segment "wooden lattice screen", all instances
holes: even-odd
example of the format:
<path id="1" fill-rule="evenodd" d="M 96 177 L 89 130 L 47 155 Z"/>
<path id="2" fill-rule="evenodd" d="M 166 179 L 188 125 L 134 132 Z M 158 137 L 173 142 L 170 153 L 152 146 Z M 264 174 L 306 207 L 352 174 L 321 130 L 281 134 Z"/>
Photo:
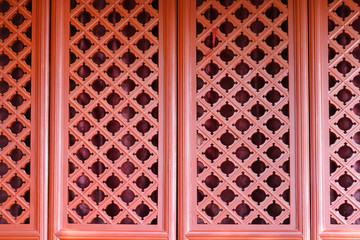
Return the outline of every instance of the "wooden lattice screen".
<path id="1" fill-rule="evenodd" d="M 49 21 L 48 17 L 49 5 L 46 1 L 16 0 L 5 0 L 0 2 L 0 145 L 0 239 L 36 239 L 40 236 L 45 236 L 47 231 L 46 220 L 43 216 L 47 215 L 47 182 L 48 110 L 48 47 Z"/>
<path id="2" fill-rule="evenodd" d="M 314 146 L 312 156 L 314 173 L 313 191 L 313 203 L 314 209 L 313 218 L 317 224 L 313 224 L 314 233 L 313 237 L 317 237 L 321 239 L 347 239 L 358 238 L 359 234 L 360 214 L 359 210 L 360 204 L 360 192 L 359 188 L 360 174 L 359 147 L 360 141 L 359 122 L 359 114 L 360 60 L 360 20 L 359 16 L 360 8 L 359 1 L 342 1 L 330 0 L 313 3 L 312 11 L 313 17 L 312 31 L 314 44 L 310 50 L 313 54 L 314 75 L 312 80 L 313 114 L 312 130 Z M 319 28 L 319 26 L 328 26 L 325 28 Z M 323 108 L 326 104 L 327 108 Z"/>
<path id="3" fill-rule="evenodd" d="M 134 232 L 159 239 L 165 238 L 173 230 L 175 214 L 170 215 L 174 208 L 172 204 L 175 188 L 169 185 L 175 183 L 172 178 L 176 168 L 169 165 L 175 163 L 170 158 L 176 154 L 167 152 L 175 136 L 173 123 L 174 109 L 169 108 L 174 102 L 175 96 L 172 92 L 174 82 L 172 69 L 176 66 L 168 62 L 175 56 L 169 53 L 177 49 L 164 49 L 171 32 L 164 38 L 164 34 L 166 16 L 174 13 L 164 7 L 173 5 L 172 1 L 142 0 L 108 1 L 73 0 L 60 3 L 53 1 L 59 8 L 54 9 L 54 14 L 59 18 L 59 22 L 54 23 L 57 38 L 53 41 L 53 49 L 61 55 L 53 56 L 55 66 L 63 66 L 54 79 L 54 90 L 53 106 L 56 111 L 54 118 L 61 119 L 60 125 L 53 127 L 64 136 L 54 138 L 54 143 L 59 145 L 60 154 L 53 159 L 54 169 L 54 184 L 61 186 L 53 190 L 53 233 L 61 239 L 76 230 L 81 237 L 102 236 L 119 238 L 134 237 Z"/>
<path id="4" fill-rule="evenodd" d="M 329 109 L 330 147 L 329 151 L 330 167 L 330 194 L 331 204 L 330 206 L 331 224 L 360 224 L 360 212 L 355 211 L 360 207 L 360 190 L 358 190 L 359 184 L 356 184 L 360 170 L 360 161 L 358 161 L 357 153 L 359 152 L 360 137 L 360 133 L 357 127 L 359 123 L 360 107 L 359 102 L 360 96 L 358 93 L 360 85 L 359 66 L 360 54 L 359 56 L 360 49 L 358 44 L 360 29 L 360 22 L 358 19 L 359 5 L 353 2 L 333 1 L 329 1 Z"/>
<path id="5" fill-rule="evenodd" d="M 357 239 L 359 235 L 360 211 L 359 106 L 360 66 L 360 2 L 356 0 L 134 0 L 0 0 L 0 239 L 241 239 Z"/>
<path id="6" fill-rule="evenodd" d="M 198 224 L 291 224 L 291 199 L 293 199 L 290 189 L 294 189 L 294 181 L 291 181 L 294 169 L 294 158 L 290 150 L 290 144 L 294 131 L 290 131 L 290 123 L 293 117 L 292 103 L 290 97 L 293 90 L 293 84 L 288 65 L 289 48 L 287 2 L 274 1 L 263 4 L 255 2 L 232 3 L 228 1 L 219 2 L 213 1 L 199 1 L 197 8 L 197 134 L 198 141 L 197 150 L 197 164 Z M 212 52 L 204 57 L 208 51 Z"/>
<path id="7" fill-rule="evenodd" d="M 306 151 L 301 145 L 307 135 L 298 130 L 307 126 L 304 120 L 306 102 L 299 102 L 306 85 L 299 80 L 306 75 L 301 76 L 294 66 L 295 62 L 300 60 L 299 51 L 294 48 L 298 44 L 300 28 L 295 30 L 296 23 L 294 19 L 302 8 L 298 1 L 235 1 L 197 0 L 196 4 L 187 2 L 183 4 L 180 33 L 184 35 L 189 28 L 190 32 L 180 40 L 180 55 L 180 85 L 183 91 L 181 96 L 186 105 L 181 107 L 183 126 L 179 133 L 183 139 L 180 158 L 185 160 L 180 181 L 190 194 L 182 198 L 182 229 L 189 239 L 207 238 L 228 239 L 229 233 L 234 237 L 249 235 L 249 239 L 267 237 L 275 234 L 280 238 L 288 239 L 290 234 L 301 239 L 303 229 L 301 223 L 306 211 L 303 207 L 308 195 L 298 195 L 306 187 L 298 184 L 306 177 Z M 257 232 L 266 232 L 265 237 Z"/>

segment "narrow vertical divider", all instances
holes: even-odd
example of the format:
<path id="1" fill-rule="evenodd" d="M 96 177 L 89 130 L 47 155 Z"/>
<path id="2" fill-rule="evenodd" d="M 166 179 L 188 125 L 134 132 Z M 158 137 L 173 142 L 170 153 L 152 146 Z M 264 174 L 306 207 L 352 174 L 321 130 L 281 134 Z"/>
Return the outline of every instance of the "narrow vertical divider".
<path id="1" fill-rule="evenodd" d="M 64 213 L 65 211 L 58 202 L 64 194 L 64 185 L 62 173 L 66 166 L 65 161 L 58 160 L 66 158 L 67 146 L 67 137 L 65 133 L 67 128 L 68 110 L 68 102 L 64 99 L 67 99 L 69 81 L 68 80 L 68 69 L 69 61 L 68 52 L 69 46 L 68 42 L 69 36 L 69 13 L 70 1 L 60 1 L 52 0 L 51 5 L 51 56 L 50 60 L 51 64 L 50 95 L 50 145 L 49 149 L 50 155 L 50 176 L 49 207 L 49 240 L 53 240 L 58 239 L 56 235 L 57 231 L 62 228 L 62 223 L 65 219 Z"/>
<path id="2" fill-rule="evenodd" d="M 34 26 L 37 30 L 34 35 L 34 55 L 36 66 L 34 79 L 36 84 L 34 90 L 36 97 L 35 112 L 37 129 L 36 138 L 34 141 L 35 146 L 37 146 L 36 158 L 38 162 L 36 169 L 38 169 L 37 181 L 39 190 L 38 189 L 37 209 L 38 213 L 37 220 L 39 235 L 39 240 L 48 240 L 48 234 L 49 198 L 49 131 L 50 83 L 50 13 L 50 0 L 39 0 L 34 3 L 36 13 L 34 21 Z"/>
<path id="3" fill-rule="evenodd" d="M 328 127 L 328 113 L 326 100 L 327 100 L 327 73 L 326 66 L 327 68 L 327 43 L 324 43 L 327 33 L 327 20 L 326 16 L 327 10 L 327 0 L 319 0 L 315 1 L 309 1 L 309 76 L 310 106 L 310 138 L 311 180 L 311 239 L 320 239 L 320 234 L 324 229 L 325 202 L 324 197 L 324 184 L 328 169 L 328 164 L 323 165 L 326 160 L 327 154 L 327 140 L 324 133 Z"/>
<path id="4" fill-rule="evenodd" d="M 188 160 L 195 156 L 195 150 L 191 147 L 196 145 L 195 138 L 195 125 L 192 123 L 196 120 L 195 112 L 193 111 L 196 88 L 195 81 L 195 51 L 196 51 L 194 39 L 195 39 L 195 26 L 194 22 L 195 1 L 183 0 L 185 1 L 178 1 L 178 87 L 178 152 L 179 150 L 178 159 L 178 200 L 179 204 L 178 211 L 178 239 L 183 240 L 187 239 L 186 235 L 190 230 L 190 226 L 196 222 L 195 218 L 191 219 L 189 214 L 192 210 L 192 202 L 196 200 L 196 195 L 187 187 L 192 184 L 190 178 L 196 176 L 193 174 L 195 165 Z"/>
<path id="5" fill-rule="evenodd" d="M 167 130 L 164 133 L 164 158 L 166 159 L 164 168 L 165 178 L 166 179 L 165 184 L 165 203 L 164 207 L 165 211 L 165 215 L 164 219 L 165 225 L 165 231 L 168 232 L 168 239 L 173 240 L 177 239 L 177 190 L 178 178 L 177 174 L 178 162 L 178 153 L 177 138 L 178 134 L 177 129 L 177 95 L 178 91 L 177 72 L 178 68 L 177 53 L 177 0 L 165 0 L 162 5 L 164 14 L 163 29 L 160 39 L 164 41 L 159 44 L 163 46 L 163 56 L 160 61 L 160 65 L 163 65 L 163 74 L 164 84 L 163 97 L 164 99 L 163 110 L 159 109 L 163 113 L 164 123 L 163 128 Z"/>
<path id="6" fill-rule="evenodd" d="M 294 34 L 294 61 L 295 83 L 295 92 L 294 96 L 296 104 L 295 111 L 295 118 L 298 122 L 296 129 L 295 140 L 297 149 L 295 149 L 297 162 L 296 167 L 298 170 L 296 178 L 297 182 L 297 188 L 300 191 L 296 193 L 296 198 L 301 210 L 298 212 L 297 219 L 297 227 L 303 234 L 303 240 L 311 240 L 310 232 L 312 227 L 310 222 L 311 206 L 310 200 L 311 194 L 310 169 L 310 128 L 309 130 L 310 125 L 309 76 L 309 21 L 308 19 L 309 1 L 300 1 L 294 1 L 294 25 L 295 29 Z"/>

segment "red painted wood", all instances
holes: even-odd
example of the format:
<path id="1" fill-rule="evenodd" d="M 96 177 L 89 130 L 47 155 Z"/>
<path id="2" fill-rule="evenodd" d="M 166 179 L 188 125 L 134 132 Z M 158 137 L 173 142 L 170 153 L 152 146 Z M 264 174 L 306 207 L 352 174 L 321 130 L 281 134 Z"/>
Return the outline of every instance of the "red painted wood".
<path id="1" fill-rule="evenodd" d="M 290 224 L 291 208 L 291 174 L 290 170 L 294 164 L 293 158 L 290 153 L 290 143 L 294 135 L 289 131 L 291 107 L 290 98 L 292 89 L 291 74 L 288 70 L 288 37 L 287 6 L 277 1 L 259 5 L 234 3 L 228 6 L 229 3 L 218 4 L 214 1 L 206 1 L 197 7 L 197 57 L 203 55 L 210 48 L 210 56 L 197 59 L 197 154 L 198 164 L 197 177 L 198 205 L 197 210 L 198 224 L 269 224 L 273 225 Z M 211 32 L 214 27 L 219 30 Z"/>
<path id="2" fill-rule="evenodd" d="M 20 1 L 7 0 L 0 3 L 0 25 L 11 30 L 0 45 L 1 82 L 12 86 L 1 95 L 1 108 L 11 113 L 0 124 L 0 136 L 11 140 L 0 151 L 0 202 L 0 223 L 10 223 L 0 226 L 0 239 L 290 239 L 359 239 L 357 223 L 359 219 L 357 157 L 358 91 L 356 83 L 358 72 L 358 36 L 357 23 L 359 8 L 355 1 L 310 1 L 309 13 L 305 1 L 264 1 L 179 1 L 178 65 L 176 59 L 176 4 L 172 1 L 160 1 L 158 11 L 153 1 L 110 1 L 78 1 L 70 7 L 70 1 L 52 1 L 51 102 L 50 121 L 48 108 L 49 1 Z M 138 140 L 128 150 L 121 141 L 128 132 Z M 237 178 L 248 175 L 251 184 L 240 190 Z M 107 45 L 113 36 L 123 44 L 113 52 Z M 176 70 L 179 71 L 179 111 L 176 115 Z M 122 152 L 118 160 L 111 160 L 108 151 L 113 146 Z M 92 153 L 88 159 L 79 160 L 79 150 L 84 146 Z M 240 159 L 237 150 L 243 146 L 251 150 L 248 158 Z M 272 50 L 268 38 L 274 32 L 281 40 Z M 153 71 L 148 77 L 140 77 L 142 62 Z M 241 47 L 236 39 L 241 33 L 250 40 L 247 46 Z M 127 177 L 122 166 L 131 162 L 136 170 Z M 137 31 L 129 39 L 123 34 L 132 32 L 124 29 L 128 21 Z M 151 97 L 148 104 L 139 104 L 142 90 Z M 136 85 L 128 94 L 124 82 L 129 77 Z M 24 152 L 22 159 L 16 160 L 10 153 L 17 148 Z M 264 86 L 252 84 L 257 73 L 265 79 Z M 50 152 L 50 200 L 48 200 L 48 148 Z M 267 196 L 258 204 L 254 198 L 261 189 Z M 265 171 L 257 174 L 255 165 L 261 161 L 265 164 Z M 105 109 L 105 117 L 96 119 L 94 110 Z M 27 100 L 17 107 L 14 98 L 17 94 Z M 135 199 L 127 204 L 125 200 L 130 190 L 135 193 Z M 284 191 L 290 186 L 290 203 L 283 198 Z M 258 132 L 265 135 L 265 143 L 256 143 Z M 89 49 L 80 50 L 87 45 L 79 43 L 84 37 L 90 41 Z M 106 82 L 104 89 L 94 83 L 98 77 Z M 208 158 L 215 147 L 220 153 L 216 159 Z M 307 13 L 309 16 L 310 40 L 307 46 Z M 279 27 L 288 17 L 288 33 Z M 290 146 L 283 142 L 284 134 L 289 130 Z M 290 163 L 290 175 L 283 172 L 285 161 Z M 280 93 L 280 101 L 271 102 L 276 90 Z M 135 116 L 128 121 L 123 117 L 131 115 L 130 107 L 135 109 Z M 157 132 L 159 141 L 157 148 L 151 140 Z M 24 42 L 24 48 L 17 53 L 17 41 Z M 289 102 L 289 117 L 281 110 Z M 328 19 L 334 22 L 334 30 L 328 30 Z M 201 88 L 196 85 L 198 76 L 205 83 Z M 158 175 L 154 174 L 152 166 L 158 161 Z M 289 74 L 289 85 L 285 86 L 282 78 Z M 112 93 L 120 95 L 119 105 L 114 100 Z M 50 122 L 51 142 L 48 147 L 48 126 Z M 138 224 L 117 224 L 131 219 Z M 271 73 L 276 67 L 277 62 L 281 67 L 279 73 Z M 277 146 L 281 153 L 277 159 L 274 154 Z M 158 38 L 152 31 L 158 23 Z M 266 27 L 257 34 L 261 21 Z M 153 84 L 158 77 L 158 94 Z M 69 189 L 74 193 L 74 199 L 69 200 Z M 280 120 L 279 128 L 274 130 L 276 119 Z M 159 50 L 158 64 L 153 56 Z M 107 140 L 102 146 L 100 133 Z M 69 106 L 76 110 L 70 117 Z M 152 111 L 158 105 L 159 116 Z M 309 165 L 309 147 L 311 151 L 311 169 Z M 288 47 L 288 61 L 283 51 Z M 310 99 L 308 93 L 308 79 L 310 79 Z M 180 152 L 176 165 L 176 148 Z M 16 188 L 17 176 L 22 180 Z M 290 224 L 282 223 L 290 216 Z M 157 202 L 153 192 L 158 189 Z M 308 78 L 308 48 L 310 57 Z M 122 71 L 119 77 L 115 65 Z M 101 190 L 106 196 L 101 202 Z M 277 216 L 277 204 L 282 208 Z M 122 210 L 116 215 L 116 205 Z M 178 189 L 175 183 L 178 170 Z M 27 30 L 31 24 L 31 38 Z M 132 53 L 137 57 L 132 64 Z M 174 140 L 179 133 L 179 144 Z M 176 208 L 176 190 L 179 204 Z M 261 115 L 261 105 L 266 111 Z M 280 176 L 280 186 L 275 185 Z M 256 221 L 269 223 L 257 225 Z M 311 207 L 309 201 L 311 183 Z M 212 98 L 217 92 L 219 99 Z M 23 23 L 19 14 L 25 16 Z M 121 183 L 116 187 L 117 177 Z M 113 9 L 121 15 L 119 19 Z M 108 224 L 94 224 L 103 221 Z M 146 148 L 150 153 L 148 160 Z"/>
<path id="3" fill-rule="evenodd" d="M 244 239 L 260 238 L 293 239 L 308 238 L 307 213 L 309 194 L 297 194 L 308 189 L 307 134 L 307 106 L 303 99 L 307 97 L 306 82 L 306 75 L 300 72 L 306 67 L 306 53 L 296 49 L 306 32 L 306 28 L 301 27 L 299 19 L 306 16 L 306 7 L 295 1 L 289 1 L 288 5 L 283 1 L 235 1 L 205 1 L 185 2 L 180 5 L 179 71 L 180 87 L 180 127 L 180 157 L 183 161 L 180 167 L 181 219 L 180 235 L 182 239 L 230 239 L 239 238 Z M 289 198 L 283 198 L 289 187 Z M 286 165 L 290 165 L 290 171 L 283 170 Z M 212 41 L 216 32 L 215 47 Z M 295 61 L 300 63 L 293 68 Z"/>
<path id="4" fill-rule="evenodd" d="M 1 99 L 1 110 L 0 135 L 1 141 L 0 154 L 1 158 L 0 163 L 0 188 L 1 194 L 0 207 L 0 239 L 46 239 L 47 231 L 47 222 L 45 216 L 47 216 L 47 168 L 48 156 L 47 152 L 48 140 L 48 59 L 49 5 L 47 1 L 15 1 L 7 0 L 1 2 L 0 8 L 1 40 L 0 48 L 1 56 Z"/>
<path id="5" fill-rule="evenodd" d="M 106 5 L 106 1 L 99 1 L 98 5 L 80 2 L 70 8 L 70 57 L 69 78 L 70 82 L 69 107 L 69 128 L 68 170 L 67 185 L 69 202 L 67 208 L 68 224 L 87 224 L 91 223 L 157 225 L 161 220 L 163 202 L 158 202 L 164 193 L 159 184 L 160 178 L 163 174 L 163 163 L 158 161 L 159 118 L 158 43 L 158 10 L 149 2 L 138 4 L 134 1 L 129 1 L 129 5 L 123 4 Z"/>
<path id="6" fill-rule="evenodd" d="M 88 239 L 94 236 L 115 239 L 135 239 L 140 236 L 163 240 L 168 235 L 173 237 L 175 233 L 175 174 L 173 146 L 175 142 L 174 112 L 174 68 L 176 64 L 169 65 L 174 59 L 174 43 L 175 29 L 171 29 L 168 34 L 164 32 L 174 22 L 173 3 L 162 1 L 68 1 L 64 4 L 54 1 L 53 11 L 55 35 L 52 48 L 59 55 L 53 56 L 52 63 L 55 69 L 53 73 L 52 106 L 54 110 L 52 118 L 54 133 L 52 140 L 52 174 L 51 205 L 53 210 L 51 214 L 50 239 Z M 63 27 L 63 21 L 71 23 Z"/>
<path id="7" fill-rule="evenodd" d="M 313 239 L 357 239 L 360 233 L 357 226 L 360 218 L 358 211 L 359 205 L 357 193 L 359 186 L 358 182 L 359 174 L 357 170 L 358 161 L 357 154 L 359 148 L 357 139 L 358 123 L 357 105 L 359 96 L 357 82 L 359 62 L 357 56 L 359 33 L 356 28 L 359 9 L 358 4 L 353 1 L 317 1 L 311 16 L 314 28 L 312 30 L 313 45 L 311 49 L 314 53 L 312 59 L 313 63 L 312 94 L 313 98 L 312 102 L 313 112 L 318 113 L 318 119 L 312 118 L 312 130 L 314 145 L 312 152 L 314 183 L 313 190 L 313 205 L 315 210 L 312 217 L 316 220 L 314 226 Z M 317 29 L 317 26 L 322 26 L 328 24 L 328 28 Z M 323 104 L 329 105 L 329 108 L 322 108 Z"/>
<path id="8" fill-rule="evenodd" d="M 358 57 L 357 52 L 359 49 L 354 40 L 359 37 L 359 32 L 356 31 L 357 27 L 356 16 L 351 15 L 351 10 L 357 12 L 359 9 L 357 4 L 350 2 L 345 2 L 336 1 L 329 5 L 329 25 L 338 23 L 339 26 L 334 29 L 330 26 L 328 39 L 329 45 L 329 122 L 330 133 L 329 135 L 330 141 L 329 155 L 330 161 L 330 224 L 348 225 L 360 223 L 360 213 L 356 213 L 354 208 L 358 208 L 360 199 L 357 192 L 358 183 L 356 179 L 359 171 L 356 154 L 359 150 L 358 145 L 358 134 L 355 127 L 358 123 L 358 94 L 357 81 Z M 346 28 L 351 25 L 353 28 Z M 344 9 L 344 13 L 339 12 Z M 350 11 L 348 14 L 346 10 Z"/>

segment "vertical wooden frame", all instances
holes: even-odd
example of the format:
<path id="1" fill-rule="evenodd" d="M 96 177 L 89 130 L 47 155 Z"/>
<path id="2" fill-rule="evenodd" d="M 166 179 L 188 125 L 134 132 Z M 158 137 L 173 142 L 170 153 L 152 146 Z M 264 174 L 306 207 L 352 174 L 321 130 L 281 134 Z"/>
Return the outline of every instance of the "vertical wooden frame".
<path id="1" fill-rule="evenodd" d="M 164 89 L 163 100 L 164 125 L 163 126 L 165 130 L 164 133 L 164 154 L 165 164 L 164 168 L 165 176 L 165 183 L 164 187 L 165 191 L 165 202 L 164 206 L 165 210 L 164 224 L 165 228 L 164 229 L 168 234 L 168 239 L 173 240 L 177 239 L 178 223 L 177 225 L 178 205 L 177 195 L 178 193 L 177 185 L 178 179 L 177 171 L 178 167 L 178 150 L 177 138 L 178 134 L 177 127 L 178 121 L 176 109 L 178 105 L 177 100 L 178 89 L 177 72 L 178 67 L 177 50 L 177 38 L 178 34 L 177 23 L 177 17 L 178 13 L 177 8 L 177 1 L 173 0 L 169 1 L 163 1 L 164 21 L 163 20 L 164 25 L 161 29 L 161 34 L 160 36 L 163 40 L 163 58 L 159 61 L 163 66 Z"/>
<path id="2" fill-rule="evenodd" d="M 50 50 L 50 0 L 41 0 L 34 3 L 36 13 L 34 15 L 35 22 L 33 26 L 37 28 L 37 30 L 34 35 L 35 50 L 33 53 L 34 62 L 36 63 L 34 80 L 36 81 L 35 89 L 36 99 L 35 108 L 36 130 L 32 146 L 36 147 L 36 154 L 37 164 L 32 169 L 37 169 L 38 171 L 36 178 L 38 190 L 36 193 L 38 196 L 36 205 L 38 210 L 37 222 L 40 240 L 45 240 L 48 236 L 48 218 L 49 214 L 48 210 L 49 192 L 49 112 L 50 106 L 49 102 L 50 84 L 49 78 L 50 74 L 50 64 L 49 60 Z"/>
<path id="3" fill-rule="evenodd" d="M 158 179 L 162 189 L 159 196 L 162 200 L 162 209 L 158 210 L 162 217 L 157 227 L 142 226 L 141 231 L 137 225 L 124 225 L 120 226 L 98 225 L 77 226 L 76 224 L 67 224 L 66 208 L 67 198 L 67 188 L 65 179 L 67 178 L 67 166 L 68 138 L 67 134 L 68 124 L 69 58 L 69 25 L 70 1 L 54 1 L 52 2 L 51 63 L 52 69 L 51 80 L 51 103 L 50 124 L 52 131 L 50 135 L 50 188 L 49 239 L 145 239 L 175 239 L 176 231 L 176 150 L 176 103 L 176 93 L 177 89 L 176 82 L 176 26 L 176 6 L 175 1 L 159 1 L 160 22 L 159 29 L 159 63 L 160 67 L 159 78 L 163 79 L 159 87 L 160 114 L 159 125 L 161 137 L 159 155 L 162 160 L 161 166 L 164 175 Z"/>
<path id="4" fill-rule="evenodd" d="M 331 96 L 330 92 L 334 86 L 329 87 L 330 83 L 329 76 L 333 74 L 329 67 L 333 62 L 334 57 L 328 56 L 328 45 L 330 48 L 333 40 L 336 45 L 336 39 L 328 37 L 334 34 L 334 29 L 323 27 L 328 25 L 328 19 L 335 20 L 329 15 L 330 11 L 336 14 L 336 8 L 342 4 L 348 5 L 354 3 L 351 1 L 344 1 L 336 3 L 338 6 L 331 10 L 327 0 L 319 0 L 317 1 L 311 1 L 309 10 L 310 32 L 310 41 L 309 50 L 311 54 L 309 59 L 310 65 L 310 100 L 311 116 L 310 120 L 311 146 L 311 175 L 312 179 L 311 190 L 312 197 L 311 202 L 313 209 L 311 215 L 312 221 L 312 239 L 358 239 L 360 232 L 357 225 L 349 222 L 341 223 L 337 224 L 331 223 L 331 209 L 334 202 L 342 193 L 331 200 L 331 196 L 330 187 L 335 185 L 331 180 L 332 173 L 338 175 L 347 170 L 341 169 L 336 173 L 337 168 L 330 174 L 330 158 L 338 163 L 342 160 L 331 158 L 331 147 L 329 143 L 330 136 L 329 131 L 335 132 L 331 124 L 330 110 L 326 107 L 330 102 Z M 355 68 L 349 75 L 345 75 L 336 83 L 343 84 L 344 90 L 354 77 L 358 69 Z M 346 46 L 341 54 L 344 60 L 350 61 L 351 55 L 344 53 L 353 46 Z M 348 138 L 345 134 L 336 139 L 351 145 L 353 138 Z M 346 32 L 348 24 L 349 18 L 345 19 L 337 24 Z M 352 117 L 353 112 L 345 110 L 348 108 L 345 101 L 343 114 Z M 352 195 L 349 194 L 340 200 L 342 203 L 348 201 Z M 357 97 L 358 93 L 355 90 L 353 97 Z M 354 183 L 351 187 L 357 186 L 358 183 Z M 351 17 L 351 23 L 355 18 Z M 343 188 L 339 183 L 339 189 Z M 349 217 L 353 215 L 353 211 Z"/>
<path id="5" fill-rule="evenodd" d="M 43 240 L 47 239 L 48 221 L 48 137 L 49 92 L 49 44 L 50 2 L 47 0 L 40 0 L 38 1 L 32 1 L 31 38 L 31 45 L 29 47 L 32 54 L 31 60 L 31 120 L 30 129 L 31 137 L 30 164 L 31 172 L 30 195 L 30 224 L 5 224 L 0 226 L 0 239 L 32 239 Z"/>
<path id="6" fill-rule="evenodd" d="M 66 128 L 66 121 L 68 114 L 67 101 L 63 101 L 67 96 L 68 82 L 66 77 L 68 62 L 67 51 L 63 51 L 68 48 L 68 40 L 69 32 L 67 24 L 61 24 L 64 22 L 68 22 L 69 4 L 57 1 L 51 1 L 51 57 L 50 61 L 52 69 L 50 81 L 51 83 L 51 92 L 50 105 L 52 110 L 50 113 L 50 129 L 53 129 L 50 135 L 50 144 L 49 148 L 50 158 L 49 165 L 50 169 L 49 182 L 49 204 L 51 211 L 49 211 L 49 239 L 57 239 L 55 234 L 61 227 L 61 223 L 63 220 L 63 212 L 57 202 L 64 193 L 64 184 L 62 181 L 61 175 L 65 168 L 62 160 L 66 157 L 67 147 L 66 149 L 67 137 L 64 133 Z M 55 168 L 57 173 L 55 175 Z"/>
<path id="7" fill-rule="evenodd" d="M 309 50 L 309 22 L 308 17 L 309 5 L 309 1 L 294 0 L 294 66 L 295 88 L 295 119 L 298 121 L 296 125 L 295 142 L 296 171 L 295 178 L 297 190 L 295 194 L 297 203 L 299 207 L 297 210 L 297 220 L 296 227 L 302 235 L 304 240 L 311 240 L 311 204 L 310 183 L 311 179 L 310 175 L 310 147 L 309 118 L 310 114 L 309 101 Z"/>
<path id="8" fill-rule="evenodd" d="M 193 108 L 196 90 L 196 85 L 194 79 L 195 75 L 195 71 L 194 67 L 196 50 L 194 41 L 195 37 L 195 13 L 195 1 L 178 1 L 178 78 L 179 86 L 178 97 L 178 143 L 178 157 L 179 161 L 178 174 L 179 178 L 178 185 L 179 196 L 178 213 L 178 235 L 179 239 L 186 239 L 185 235 L 190 231 L 190 227 L 196 222 L 196 218 L 190 218 L 191 207 L 191 203 L 196 201 L 196 197 L 193 190 L 188 187 L 191 185 L 191 179 L 195 179 L 195 171 L 192 171 L 193 167 L 190 160 L 195 156 L 193 146 L 196 146 L 196 139 L 192 137 L 195 130 L 195 124 L 192 124 L 196 118 Z"/>
<path id="9" fill-rule="evenodd" d="M 193 181 L 196 179 L 196 159 L 195 146 L 197 145 L 195 125 L 196 113 L 195 107 L 196 87 L 196 73 L 195 69 L 196 55 L 196 22 L 195 1 L 180 1 L 178 5 L 179 13 L 179 36 L 178 40 L 179 48 L 178 52 L 179 62 L 179 111 L 179 188 L 179 239 L 296 239 L 310 239 L 310 226 L 309 161 L 309 138 L 308 129 L 309 125 L 308 91 L 307 73 L 308 69 L 307 34 L 308 30 L 307 21 L 307 1 L 293 1 L 293 12 L 290 13 L 289 17 L 293 23 L 289 28 L 290 41 L 294 52 L 290 52 L 290 66 L 293 70 L 295 81 L 293 99 L 295 103 L 293 111 L 296 124 L 292 126 L 295 131 L 295 144 L 292 145 L 295 158 L 295 169 L 293 179 L 295 188 L 294 192 L 296 209 L 292 214 L 296 214 L 296 218 L 293 230 L 285 229 L 280 226 L 267 228 L 260 225 L 256 226 L 233 226 L 219 225 L 210 230 L 196 230 L 197 221 L 193 206 L 196 201 L 196 187 Z"/>
<path id="10" fill-rule="evenodd" d="M 309 27 L 310 39 L 309 44 L 310 54 L 309 58 L 310 62 L 309 70 L 310 70 L 310 110 L 311 117 L 310 121 L 311 145 L 311 175 L 312 179 L 311 190 L 312 195 L 311 198 L 312 209 L 311 216 L 314 220 L 311 225 L 312 230 L 311 233 L 312 239 L 320 239 L 319 234 L 324 231 L 325 215 L 325 203 L 324 205 L 325 189 L 326 177 L 329 167 L 327 159 L 328 153 L 327 151 L 328 147 L 328 108 L 323 107 L 325 101 L 327 105 L 327 78 L 327 54 L 323 54 L 327 51 L 327 44 L 324 44 L 324 40 L 327 39 L 327 29 L 321 26 L 327 26 L 327 20 L 326 16 L 327 12 L 327 1 L 311 1 L 309 8 Z"/>

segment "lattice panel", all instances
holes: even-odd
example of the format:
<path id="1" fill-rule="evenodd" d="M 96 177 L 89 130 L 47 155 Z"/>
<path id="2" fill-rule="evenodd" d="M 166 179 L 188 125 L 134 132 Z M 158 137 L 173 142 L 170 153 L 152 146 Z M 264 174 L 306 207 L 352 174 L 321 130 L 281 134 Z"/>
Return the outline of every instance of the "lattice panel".
<path id="1" fill-rule="evenodd" d="M 158 51 L 159 47 L 158 34 L 158 1 L 142 0 L 107 1 L 103 0 L 87 1 L 72 0 L 70 19 L 70 71 L 69 116 L 68 191 L 68 222 L 80 224 L 129 224 L 156 225 L 158 220 L 158 194 L 159 183 L 158 170 L 158 109 L 159 105 L 158 90 Z"/>
<path id="2" fill-rule="evenodd" d="M 197 0 L 197 6 L 197 118 L 197 202 L 198 224 L 290 224 L 290 166 L 293 166 L 293 159 L 290 154 L 289 81 L 293 81 L 289 76 L 288 51 L 289 40 L 288 36 L 287 1 L 239 0 Z"/>
<path id="3" fill-rule="evenodd" d="M 32 30 L 31 26 L 32 22 L 32 4 L 30 0 L 20 1 L 5 0 L 0 2 L 0 65 L 1 69 L 0 74 L 0 181 L 0 224 L 29 224 L 32 218 L 30 212 L 30 196 L 32 176 L 30 174 L 30 156 L 31 152 L 30 145 L 31 139 L 30 135 L 31 125 L 31 79 L 32 75 L 31 60 L 32 41 L 31 43 Z"/>
<path id="4" fill-rule="evenodd" d="M 328 16 L 328 36 L 329 50 L 328 54 L 329 62 L 329 110 L 330 144 L 329 154 L 330 164 L 330 224 L 360 224 L 360 213 L 358 210 L 360 207 L 360 162 L 357 155 L 360 151 L 360 130 L 359 126 L 360 120 L 360 96 L 359 92 L 360 84 L 360 14 L 360 5 L 358 1 L 329 1 Z"/>

